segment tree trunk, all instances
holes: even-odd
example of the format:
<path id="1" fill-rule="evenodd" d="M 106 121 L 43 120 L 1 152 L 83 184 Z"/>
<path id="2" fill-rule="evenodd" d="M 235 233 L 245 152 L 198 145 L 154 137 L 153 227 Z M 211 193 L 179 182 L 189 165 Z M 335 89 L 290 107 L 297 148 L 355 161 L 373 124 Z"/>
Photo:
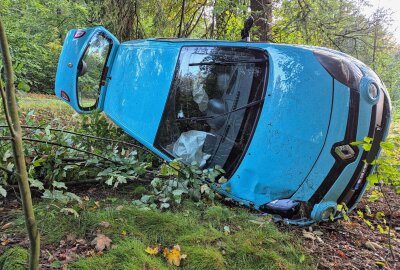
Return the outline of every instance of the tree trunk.
<path id="1" fill-rule="evenodd" d="M 251 0 L 250 5 L 252 15 L 254 19 L 254 23 L 257 28 L 257 30 L 254 34 L 256 40 L 269 42 L 272 41 L 272 0 Z"/>
<path id="2" fill-rule="evenodd" d="M 12 64 L 7 40 L 4 27 L 2 22 L 0 19 L 0 46 L 4 68 L 5 82 L 6 84 L 4 89 L 0 79 L 0 89 L 6 118 L 12 139 L 12 146 L 15 163 L 16 179 L 17 177 L 25 219 L 26 226 L 30 242 L 30 247 L 29 270 L 39 270 L 40 244 L 40 238 L 34 214 L 30 188 L 28 178 L 25 161 L 22 139 L 22 133 L 18 115 L 18 111 L 15 94 L 14 82 Z"/>
<path id="3" fill-rule="evenodd" d="M 181 10 L 181 14 L 179 27 L 178 38 L 182 38 L 183 36 L 182 26 L 183 27 L 184 27 L 184 23 L 185 7 L 185 0 L 182 0 Z"/>

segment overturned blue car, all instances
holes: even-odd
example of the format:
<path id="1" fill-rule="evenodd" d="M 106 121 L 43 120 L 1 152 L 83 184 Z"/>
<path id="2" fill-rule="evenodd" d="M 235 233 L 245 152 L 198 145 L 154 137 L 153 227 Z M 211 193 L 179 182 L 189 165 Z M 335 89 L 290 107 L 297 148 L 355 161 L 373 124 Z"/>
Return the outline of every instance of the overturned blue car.
<path id="1" fill-rule="evenodd" d="M 324 220 L 335 214 L 338 204 L 344 203 L 351 209 L 358 203 L 367 186 L 366 178 L 374 168 L 369 163 L 379 155 L 381 141 L 385 139 L 389 130 L 391 105 L 389 96 L 382 81 L 368 66 L 347 55 L 327 48 L 264 43 L 177 39 L 149 39 L 121 43 L 103 27 L 69 31 L 64 43 L 57 70 L 55 93 L 81 114 L 101 110 L 117 125 L 160 157 L 168 161 L 177 158 L 188 164 L 195 162 L 202 168 L 222 167 L 228 181 L 221 186 L 220 192 L 236 201 L 295 223 L 303 223 Z M 351 143 L 362 140 L 366 137 L 373 138 L 372 149 L 367 152 Z"/>

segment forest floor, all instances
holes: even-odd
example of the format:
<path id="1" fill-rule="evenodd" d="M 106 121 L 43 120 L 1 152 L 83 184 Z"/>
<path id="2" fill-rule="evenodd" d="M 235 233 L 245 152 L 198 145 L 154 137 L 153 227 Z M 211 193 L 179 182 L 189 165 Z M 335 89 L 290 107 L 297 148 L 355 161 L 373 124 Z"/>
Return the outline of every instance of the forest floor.
<path id="1" fill-rule="evenodd" d="M 188 269 L 400 269 L 400 197 L 389 188 L 383 189 L 387 202 L 382 198 L 376 203 L 369 205 L 366 195 L 354 211 L 349 214 L 349 221 L 339 220 L 302 227 L 274 223 L 269 216 L 261 215 L 242 207 L 224 204 L 223 200 L 217 200 L 214 204 L 200 206 L 188 201 L 177 210 L 163 212 L 151 210 L 141 210 L 132 204 L 132 198 L 139 196 L 135 192 L 137 186 L 127 185 L 114 190 L 102 185 L 82 185 L 71 190 L 84 199 L 82 204 L 68 205 L 70 209 L 78 210 L 79 216 L 74 217 L 73 213 L 57 203 L 42 200 L 34 191 L 36 213 L 42 237 L 41 269 L 173 269 L 162 254 L 164 248 L 170 248 L 174 253 L 173 245 L 180 245 L 182 258 L 181 269 Z M 26 250 L 17 250 L 16 247 L 28 248 L 28 243 L 24 231 L 24 221 L 17 192 L 10 191 L 7 198 L 0 199 L 0 270 L 10 269 L 17 270 L 25 262 Z M 38 115 L 47 113 L 49 119 L 60 115 L 67 125 L 74 122 L 72 109 L 60 101 L 48 96 L 30 95 L 19 99 L 19 104 L 24 112 L 32 109 L 39 110 Z M 362 212 L 375 228 L 371 229 L 356 211 Z M 386 223 L 390 225 L 390 239 L 388 233 L 379 231 L 379 225 L 385 228 Z M 368 216 L 370 206 L 372 213 L 382 212 L 384 217 Z M 5 256 L 8 253 L 17 261 L 15 265 Z M 160 250 L 159 254 L 149 254 Z M 172 260 L 177 259 L 166 256 Z"/>

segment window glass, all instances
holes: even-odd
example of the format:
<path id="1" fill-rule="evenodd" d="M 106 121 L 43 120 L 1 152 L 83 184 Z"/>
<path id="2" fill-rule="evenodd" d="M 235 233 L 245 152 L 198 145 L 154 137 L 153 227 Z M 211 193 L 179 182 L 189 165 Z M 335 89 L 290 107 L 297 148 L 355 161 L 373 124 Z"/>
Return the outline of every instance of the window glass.
<path id="1" fill-rule="evenodd" d="M 172 158 L 179 158 L 187 164 L 194 162 L 204 168 L 219 165 L 225 169 L 228 174 L 233 172 L 240 161 L 251 138 L 252 132 L 255 127 L 264 98 L 267 59 L 265 52 L 258 49 L 254 49 L 235 47 L 184 47 L 181 51 L 174 79 L 160 126 L 155 141 L 155 146 Z"/>
<path id="2" fill-rule="evenodd" d="M 97 104 L 100 91 L 102 75 L 111 47 L 111 41 L 101 32 L 95 35 L 91 40 L 78 66 L 77 90 L 79 106 L 83 109 L 89 110 L 94 108 Z"/>

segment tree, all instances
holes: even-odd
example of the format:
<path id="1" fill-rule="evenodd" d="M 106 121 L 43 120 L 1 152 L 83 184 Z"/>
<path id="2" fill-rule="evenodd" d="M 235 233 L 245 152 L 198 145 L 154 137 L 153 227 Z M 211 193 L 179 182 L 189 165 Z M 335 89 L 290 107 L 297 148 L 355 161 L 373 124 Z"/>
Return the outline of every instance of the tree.
<path id="1" fill-rule="evenodd" d="M 16 101 L 13 70 L 9 48 L 4 26 L 0 19 L 0 46 L 4 68 L 5 88 L 0 78 L 0 88 L 6 120 L 10 130 L 13 153 L 15 164 L 15 170 L 22 202 L 26 226 L 30 242 L 30 251 L 29 270 L 39 270 L 40 244 L 40 238 L 34 213 L 31 194 L 26 167 L 22 139 L 22 133 L 18 113 L 18 109 Z"/>
<path id="2" fill-rule="evenodd" d="M 252 32 L 256 40 L 261 41 L 272 41 L 272 0 L 251 0 L 250 3 L 251 12 L 254 19 L 254 23 L 256 27 L 256 31 Z"/>

